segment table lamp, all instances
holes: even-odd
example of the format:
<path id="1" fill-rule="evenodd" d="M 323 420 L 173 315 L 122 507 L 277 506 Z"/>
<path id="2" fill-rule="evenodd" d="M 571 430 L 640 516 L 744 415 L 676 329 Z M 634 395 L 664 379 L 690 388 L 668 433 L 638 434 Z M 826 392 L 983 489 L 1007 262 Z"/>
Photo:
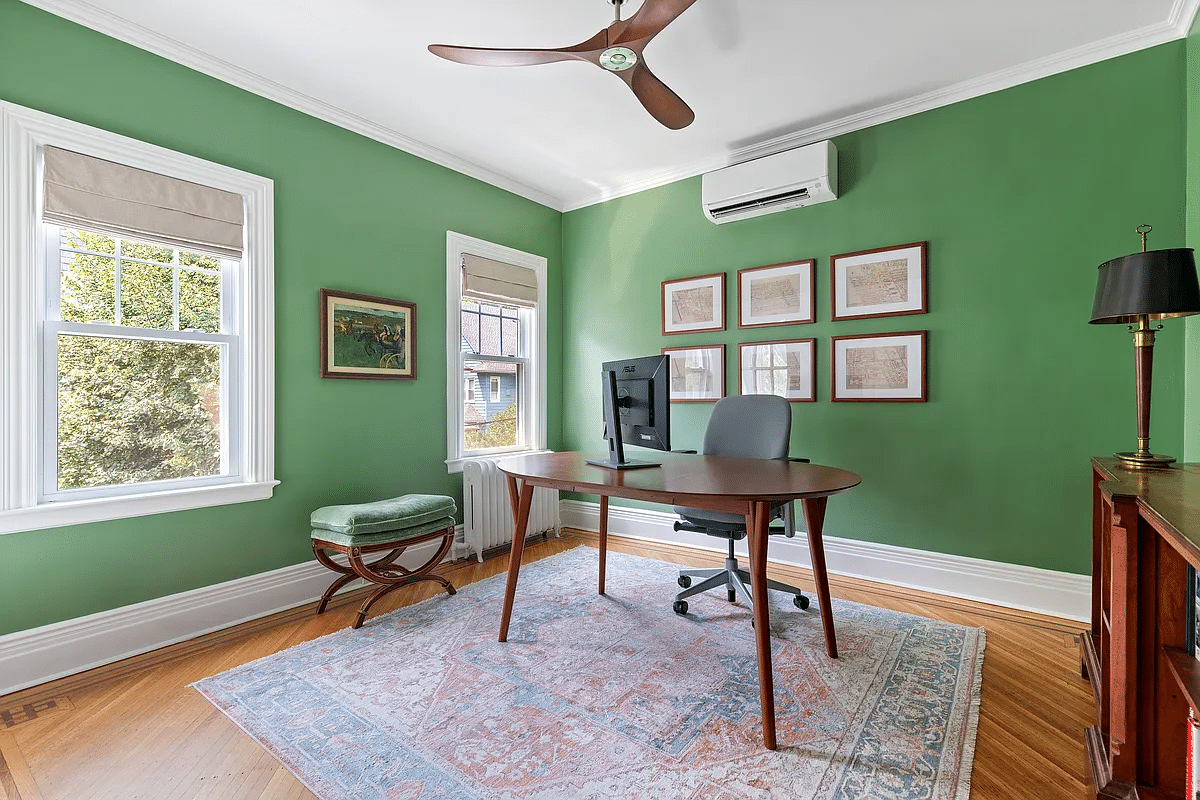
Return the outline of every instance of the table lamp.
<path id="1" fill-rule="evenodd" d="M 1129 468 L 1147 468 L 1164 467 L 1175 461 L 1174 457 L 1150 453 L 1149 432 L 1153 350 L 1155 334 L 1163 325 L 1151 326 L 1152 321 L 1184 316 L 1200 312 L 1200 294 L 1193 250 L 1186 248 L 1146 251 L 1146 236 L 1153 229 L 1148 225 L 1140 225 L 1136 230 L 1142 237 L 1142 252 L 1110 260 L 1100 266 L 1097 286 L 1090 323 L 1125 323 L 1133 334 L 1135 348 L 1138 442 L 1136 451 L 1115 453 L 1120 465 Z"/>

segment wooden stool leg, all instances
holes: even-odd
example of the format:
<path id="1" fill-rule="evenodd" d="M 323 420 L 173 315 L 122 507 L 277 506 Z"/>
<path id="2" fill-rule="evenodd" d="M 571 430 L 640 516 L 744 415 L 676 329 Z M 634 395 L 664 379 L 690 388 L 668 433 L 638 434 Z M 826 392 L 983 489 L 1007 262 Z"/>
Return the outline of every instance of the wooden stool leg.
<path id="1" fill-rule="evenodd" d="M 356 629 L 362 625 L 369 609 L 376 601 L 391 591 L 425 580 L 436 582 L 450 595 L 456 594 L 456 589 L 448 579 L 430 572 L 443 560 L 453 543 L 454 527 L 449 527 L 398 542 L 383 543 L 361 547 L 339 545 L 317 539 L 311 540 L 312 548 L 318 563 L 341 575 L 326 590 L 318 604 L 316 614 L 323 613 L 334 594 L 356 578 L 361 578 L 379 586 L 361 606 L 352 627 Z M 437 552 L 425 563 L 413 570 L 393 563 L 410 546 L 440 538 L 441 542 Z M 350 566 L 344 566 L 332 560 L 326 550 L 347 555 Z M 363 556 L 389 550 L 383 557 L 371 562 L 364 562 Z"/>
<path id="2" fill-rule="evenodd" d="M 334 594 L 357 577 L 354 572 L 330 559 L 324 550 L 320 542 L 312 540 L 312 548 L 318 562 L 332 571 L 343 574 L 343 576 L 334 580 L 321 597 L 315 612 L 318 615 L 322 614 L 325 610 L 329 601 Z"/>

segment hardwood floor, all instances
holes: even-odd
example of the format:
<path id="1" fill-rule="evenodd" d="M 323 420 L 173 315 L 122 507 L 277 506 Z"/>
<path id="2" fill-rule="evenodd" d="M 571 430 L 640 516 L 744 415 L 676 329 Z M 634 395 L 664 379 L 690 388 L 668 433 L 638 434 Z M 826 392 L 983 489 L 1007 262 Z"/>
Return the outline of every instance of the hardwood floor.
<path id="1" fill-rule="evenodd" d="M 310 791 L 188 685 L 194 681 L 350 625 L 361 591 L 341 596 L 324 615 L 315 618 L 311 605 L 0 698 L 0 800 L 98 800 L 214 798 L 312 798 Z M 1078 636 L 1083 624 L 831 575 L 831 591 L 835 597 L 987 629 L 980 716 L 970 800 L 1077 800 L 1087 795 L 1083 729 L 1096 721 L 1090 685 L 1080 677 Z M 721 556 L 610 536 L 610 549 L 696 566 L 712 566 Z M 472 560 L 438 569 L 459 587 L 506 570 L 507 556 L 501 553 L 480 564 Z M 596 535 L 567 531 L 562 538 L 528 544 L 524 556 L 529 562 L 584 543 L 595 547 Z M 390 594 L 372 609 L 371 617 L 431 596 L 438 588 L 429 583 Z M 771 565 L 771 575 L 809 589 L 813 585 L 808 571 Z"/>

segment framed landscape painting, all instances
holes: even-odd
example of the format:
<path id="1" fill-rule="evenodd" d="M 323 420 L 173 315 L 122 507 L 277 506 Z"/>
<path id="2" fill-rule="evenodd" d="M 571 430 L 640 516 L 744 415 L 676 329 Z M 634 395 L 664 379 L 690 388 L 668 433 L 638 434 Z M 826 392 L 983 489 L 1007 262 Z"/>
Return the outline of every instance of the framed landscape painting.
<path id="1" fill-rule="evenodd" d="M 416 379 L 415 346 L 415 303 L 406 302 L 368 295 L 341 292 L 322 288 L 320 293 L 321 345 L 321 377 L 384 380 Z"/>

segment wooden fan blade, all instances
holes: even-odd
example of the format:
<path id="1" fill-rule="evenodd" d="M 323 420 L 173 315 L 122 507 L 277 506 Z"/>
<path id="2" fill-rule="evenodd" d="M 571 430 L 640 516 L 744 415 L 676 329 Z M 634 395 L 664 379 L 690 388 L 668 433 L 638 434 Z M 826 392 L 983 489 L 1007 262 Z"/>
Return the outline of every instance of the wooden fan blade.
<path id="1" fill-rule="evenodd" d="M 571 60 L 582 60 L 598 63 L 599 53 L 608 47 L 608 30 L 604 29 L 585 41 L 572 46 L 560 48 L 487 48 L 434 44 L 427 46 L 430 52 L 445 59 L 466 64 L 489 66 L 525 66 Z"/>
<path id="2" fill-rule="evenodd" d="M 627 20 L 610 26 L 613 46 L 624 45 L 630 42 L 639 42 L 643 45 L 659 33 L 670 23 L 697 1 L 695 0 L 644 0 L 642 7 Z"/>
<path id="3" fill-rule="evenodd" d="M 652 73 L 642 60 L 633 67 L 625 71 L 615 73 L 624 79 L 640 102 L 655 119 L 668 128 L 676 130 L 686 127 L 694 121 L 695 115 L 691 108 L 673 91 Z"/>
<path id="4" fill-rule="evenodd" d="M 549 63 L 580 58 L 577 54 L 560 50 L 532 49 L 480 48 L 437 44 L 428 45 L 429 52 L 442 58 L 459 63 L 487 66 L 522 66 Z"/>

